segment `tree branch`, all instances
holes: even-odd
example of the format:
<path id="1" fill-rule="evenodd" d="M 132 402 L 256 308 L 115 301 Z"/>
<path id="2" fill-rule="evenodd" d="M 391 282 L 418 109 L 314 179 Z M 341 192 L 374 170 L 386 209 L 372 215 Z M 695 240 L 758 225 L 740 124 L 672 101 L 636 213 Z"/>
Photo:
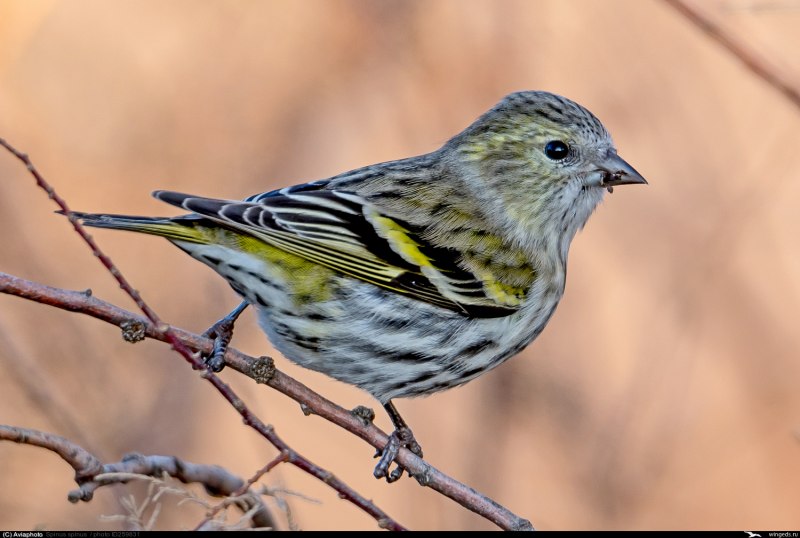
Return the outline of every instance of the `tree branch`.
<path id="1" fill-rule="evenodd" d="M 273 428 L 260 421 L 219 377 L 204 368 L 203 364 L 192 351 L 210 353 L 214 341 L 198 335 L 166 325 L 156 316 L 74 217 L 66 204 L 43 179 L 26 155 L 18 151 L 0 137 L 0 144 L 24 163 L 38 183 L 59 206 L 69 219 L 75 229 L 92 249 L 93 253 L 109 270 L 122 287 L 145 313 L 145 318 L 90 296 L 92 292 L 79 292 L 50 287 L 0 272 L 0 292 L 14 295 L 67 310 L 86 314 L 121 327 L 125 338 L 134 341 L 144 336 L 168 342 L 196 369 L 203 370 L 203 374 L 242 416 L 247 424 L 255 429 L 281 451 L 287 452 L 286 461 L 313 475 L 335 489 L 340 495 L 371 515 L 382 527 L 401 530 L 402 526 L 333 475 L 301 456 L 276 435 Z M 388 441 L 387 434 L 358 415 L 335 404 L 274 368 L 273 360 L 267 357 L 254 358 L 230 348 L 224 357 L 227 365 L 261 383 L 266 384 L 300 403 L 304 411 L 316 414 L 356 435 L 378 449 L 383 449 Z M 507 530 L 533 530 L 531 523 L 489 498 L 443 473 L 408 450 L 401 449 L 396 459 L 421 485 L 429 487 Z"/>
<path id="2" fill-rule="evenodd" d="M 251 519 L 254 527 L 266 527 L 275 528 L 275 521 L 259 496 L 254 494 L 243 497 L 255 481 L 245 481 L 219 466 L 190 463 L 171 456 L 128 454 L 119 462 L 102 464 L 98 458 L 82 447 L 60 436 L 31 429 L 0 425 L 0 439 L 44 448 L 56 453 L 75 470 L 75 480 L 79 487 L 68 494 L 68 500 L 73 503 L 92 500 L 95 490 L 103 486 L 130 481 L 125 475 L 135 474 L 161 478 L 164 473 L 185 483 L 201 483 L 210 495 L 221 497 L 238 497 L 237 502 L 241 502 L 243 512 L 253 512 Z M 203 523 L 220 510 L 223 505 L 219 505 Z"/>
<path id="3" fill-rule="evenodd" d="M 139 292 L 134 289 L 108 256 L 104 254 L 94 240 L 86 231 L 69 208 L 65 200 L 58 195 L 50 184 L 43 178 L 27 155 L 17 150 L 0 137 L 0 144 L 21 161 L 34 178 L 36 182 L 60 208 L 67 217 L 75 230 L 91 249 L 93 253 L 116 279 L 120 286 L 135 302 L 153 326 L 153 330 L 172 346 L 194 369 L 203 371 L 203 375 L 237 411 L 242 416 L 244 423 L 254 429 L 280 451 L 289 453 L 287 461 L 323 482 L 335 490 L 341 498 L 347 500 L 367 513 L 375 519 L 380 527 L 392 530 L 405 530 L 405 528 L 367 499 L 330 472 L 318 466 L 287 445 L 277 434 L 272 426 L 264 423 L 255 415 L 227 384 L 205 367 L 204 363 L 183 343 L 169 326 L 161 321 L 159 317 L 144 301 Z"/>
<path id="4" fill-rule="evenodd" d="M 320 416 L 364 440 L 377 449 L 382 449 L 388 440 L 387 435 L 376 426 L 318 394 L 296 380 L 276 369 L 270 358 L 250 356 L 230 347 L 225 356 L 226 365 L 253 379 L 257 382 L 265 384 L 298 402 L 305 412 Z M 71 291 L 44 285 L 0 272 L 0 292 L 16 296 L 70 311 L 85 314 L 117 326 L 125 325 L 129 333 L 132 326 L 136 326 L 149 338 L 166 341 L 165 336 L 143 317 L 96 298 L 86 291 Z M 529 522 L 487 497 L 447 475 L 407 450 L 400 450 L 397 460 L 420 484 L 431 488 L 507 530 L 527 530 L 533 528 Z M 173 328 L 174 334 L 190 349 L 208 354 L 214 345 L 212 340 L 179 328 Z"/>
<path id="5" fill-rule="evenodd" d="M 725 30 L 695 7 L 685 0 L 663 0 L 695 26 L 700 31 L 715 41 L 741 62 L 747 69 L 781 94 L 793 104 L 796 108 L 800 108 L 800 91 L 790 82 L 783 77 L 771 66 L 767 64 L 766 60 Z"/>

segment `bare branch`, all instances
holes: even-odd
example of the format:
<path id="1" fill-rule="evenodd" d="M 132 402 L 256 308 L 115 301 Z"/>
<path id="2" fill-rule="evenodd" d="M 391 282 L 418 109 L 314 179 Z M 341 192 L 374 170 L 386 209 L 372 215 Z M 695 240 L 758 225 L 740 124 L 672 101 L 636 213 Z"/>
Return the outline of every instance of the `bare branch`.
<path id="1" fill-rule="evenodd" d="M 280 392 L 298 402 L 306 414 L 315 414 L 339 426 L 366 441 L 375 448 L 382 448 L 388 440 L 387 435 L 373 424 L 330 401 L 289 376 L 276 369 L 269 358 L 263 357 L 257 358 L 246 355 L 233 348 L 229 348 L 225 356 L 226 365 Z M 47 286 L 0 272 L 0 293 L 5 293 L 71 311 L 86 314 L 117 326 L 130 321 L 141 323 L 147 337 L 164 341 L 164 336 L 142 317 L 99 299 L 85 292 L 66 290 Z M 468 509 L 486 518 L 505 530 L 525 530 L 533 528 L 530 523 L 494 501 L 440 471 L 408 450 L 400 450 L 397 460 L 420 484 L 438 491 Z M 205 353 L 210 352 L 213 346 L 212 340 L 178 328 L 172 328 L 179 339 L 191 349 Z"/>
<path id="2" fill-rule="evenodd" d="M 0 425 L 0 439 L 44 448 L 56 453 L 75 470 L 75 480 L 79 485 L 92 478 L 102 472 L 102 465 L 99 459 L 81 447 L 60 436 L 35 430 Z M 78 499 L 74 500 L 70 501 L 75 503 Z"/>
<path id="3" fill-rule="evenodd" d="M 795 107 L 800 108 L 800 91 L 776 72 L 773 67 L 768 65 L 765 58 L 761 57 L 723 29 L 720 25 L 704 15 L 701 11 L 684 0 L 664 0 L 698 28 L 702 32 L 717 42 L 730 53 L 743 63 L 745 67 L 788 99 Z"/>
<path id="4" fill-rule="evenodd" d="M 246 422 L 281 451 L 287 453 L 286 461 L 315 476 L 337 491 L 340 497 L 348 500 L 375 518 L 382 527 L 402 531 L 402 526 L 332 474 L 302 457 L 275 434 L 274 429 L 260 421 L 223 381 L 207 370 L 192 350 L 208 354 L 212 349 L 213 341 L 190 332 L 172 328 L 165 324 L 151 311 L 108 258 L 99 249 L 72 214 L 66 204 L 43 179 L 26 155 L 18 151 L 0 137 L 0 144 L 24 163 L 38 183 L 69 217 L 72 225 L 91 247 L 94 253 L 143 310 L 147 317 L 137 315 L 95 298 L 86 292 L 78 292 L 49 287 L 0 272 L 0 291 L 67 310 L 87 314 L 121 327 L 126 338 L 143 333 L 148 337 L 168 342 L 196 369 L 204 370 L 203 374 L 238 411 Z M 305 413 L 318 415 L 356 435 L 378 449 L 383 449 L 388 441 L 388 435 L 360 416 L 333 403 L 292 378 L 275 369 L 272 359 L 266 357 L 254 358 L 230 348 L 225 356 L 225 364 L 252 378 L 258 383 L 266 384 L 298 402 Z M 401 449 L 396 459 L 421 485 L 429 487 L 507 530 L 533 530 L 531 523 L 489 498 L 443 473 L 408 450 Z"/>
<path id="5" fill-rule="evenodd" d="M 243 497 L 248 491 L 253 482 L 246 482 L 220 466 L 191 463 L 172 456 L 128 454 L 119 462 L 102 464 L 98 458 L 82 447 L 60 436 L 36 430 L 0 425 L 0 439 L 41 447 L 56 453 L 75 469 L 75 480 L 79 487 L 68 494 L 68 501 L 75 503 L 82 501 L 89 502 L 98 488 L 112 484 L 129 482 L 131 474 L 151 476 L 159 479 L 165 474 L 177 479 L 184 483 L 201 483 L 210 495 L 221 497 L 237 497 L 243 512 L 247 513 L 252 511 L 251 521 L 255 527 L 275 527 L 275 522 L 267 508 L 258 496 L 253 494 Z"/>
<path id="6" fill-rule="evenodd" d="M 27 155 L 17 150 L 1 137 L 0 144 L 21 161 L 34 178 L 36 182 L 61 209 L 67 217 L 78 234 L 89 246 L 94 254 L 109 271 L 123 289 L 135 302 L 153 326 L 154 330 L 164 338 L 194 369 L 203 371 L 203 375 L 217 390 L 239 413 L 246 424 L 255 430 L 279 450 L 289 452 L 288 462 L 317 478 L 335 490 L 341 498 L 349 501 L 373 517 L 380 527 L 392 530 L 405 530 L 405 528 L 367 499 L 330 472 L 318 466 L 287 445 L 276 433 L 273 427 L 262 422 L 235 393 L 231 388 L 205 366 L 201 359 L 193 353 L 144 301 L 140 294 L 134 289 L 108 256 L 104 254 L 94 240 L 86 231 L 69 208 L 66 202 L 40 174 Z"/>

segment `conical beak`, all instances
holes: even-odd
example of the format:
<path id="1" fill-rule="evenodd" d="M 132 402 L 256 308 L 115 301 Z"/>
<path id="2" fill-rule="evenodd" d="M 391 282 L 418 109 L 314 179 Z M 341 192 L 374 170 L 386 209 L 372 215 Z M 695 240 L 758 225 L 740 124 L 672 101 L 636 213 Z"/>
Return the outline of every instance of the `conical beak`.
<path id="1" fill-rule="evenodd" d="M 648 183 L 642 175 L 637 172 L 634 168 L 614 152 L 611 152 L 603 163 L 599 170 L 604 173 L 601 186 L 606 187 L 610 187 L 627 184 L 646 184 Z"/>

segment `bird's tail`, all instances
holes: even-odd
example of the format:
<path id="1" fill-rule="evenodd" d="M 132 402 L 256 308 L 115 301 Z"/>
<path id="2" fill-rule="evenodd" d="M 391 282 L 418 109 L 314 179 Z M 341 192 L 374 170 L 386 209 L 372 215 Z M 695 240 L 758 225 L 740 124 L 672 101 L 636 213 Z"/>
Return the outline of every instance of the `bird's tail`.
<path id="1" fill-rule="evenodd" d="M 92 227 L 124 230 L 164 237 L 170 240 L 203 243 L 207 242 L 203 231 L 192 225 L 194 219 L 187 217 L 170 218 L 146 217 L 106 214 L 97 214 L 78 212 L 72 212 L 85 226 Z"/>

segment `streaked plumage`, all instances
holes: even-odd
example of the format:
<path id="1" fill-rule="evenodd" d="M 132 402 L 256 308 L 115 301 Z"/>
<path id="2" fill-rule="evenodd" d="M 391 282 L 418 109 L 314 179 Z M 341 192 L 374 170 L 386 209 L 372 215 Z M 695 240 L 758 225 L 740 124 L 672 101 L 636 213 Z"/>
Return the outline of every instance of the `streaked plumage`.
<path id="1" fill-rule="evenodd" d="M 464 383 L 497 366 L 526 346 L 542 331 L 564 292 L 568 245 L 611 185 L 645 182 L 631 167 L 619 158 L 605 128 L 590 112 L 565 98 L 544 92 L 521 92 L 510 95 L 440 149 L 427 155 L 369 166 L 323 180 L 252 196 L 244 201 L 219 200 L 163 191 L 155 192 L 156 198 L 191 212 L 175 219 L 81 214 L 85 225 L 123 229 L 163 236 L 225 277 L 234 289 L 257 308 L 262 328 L 276 347 L 291 361 L 367 390 L 384 404 L 393 398 L 428 394 Z"/>

